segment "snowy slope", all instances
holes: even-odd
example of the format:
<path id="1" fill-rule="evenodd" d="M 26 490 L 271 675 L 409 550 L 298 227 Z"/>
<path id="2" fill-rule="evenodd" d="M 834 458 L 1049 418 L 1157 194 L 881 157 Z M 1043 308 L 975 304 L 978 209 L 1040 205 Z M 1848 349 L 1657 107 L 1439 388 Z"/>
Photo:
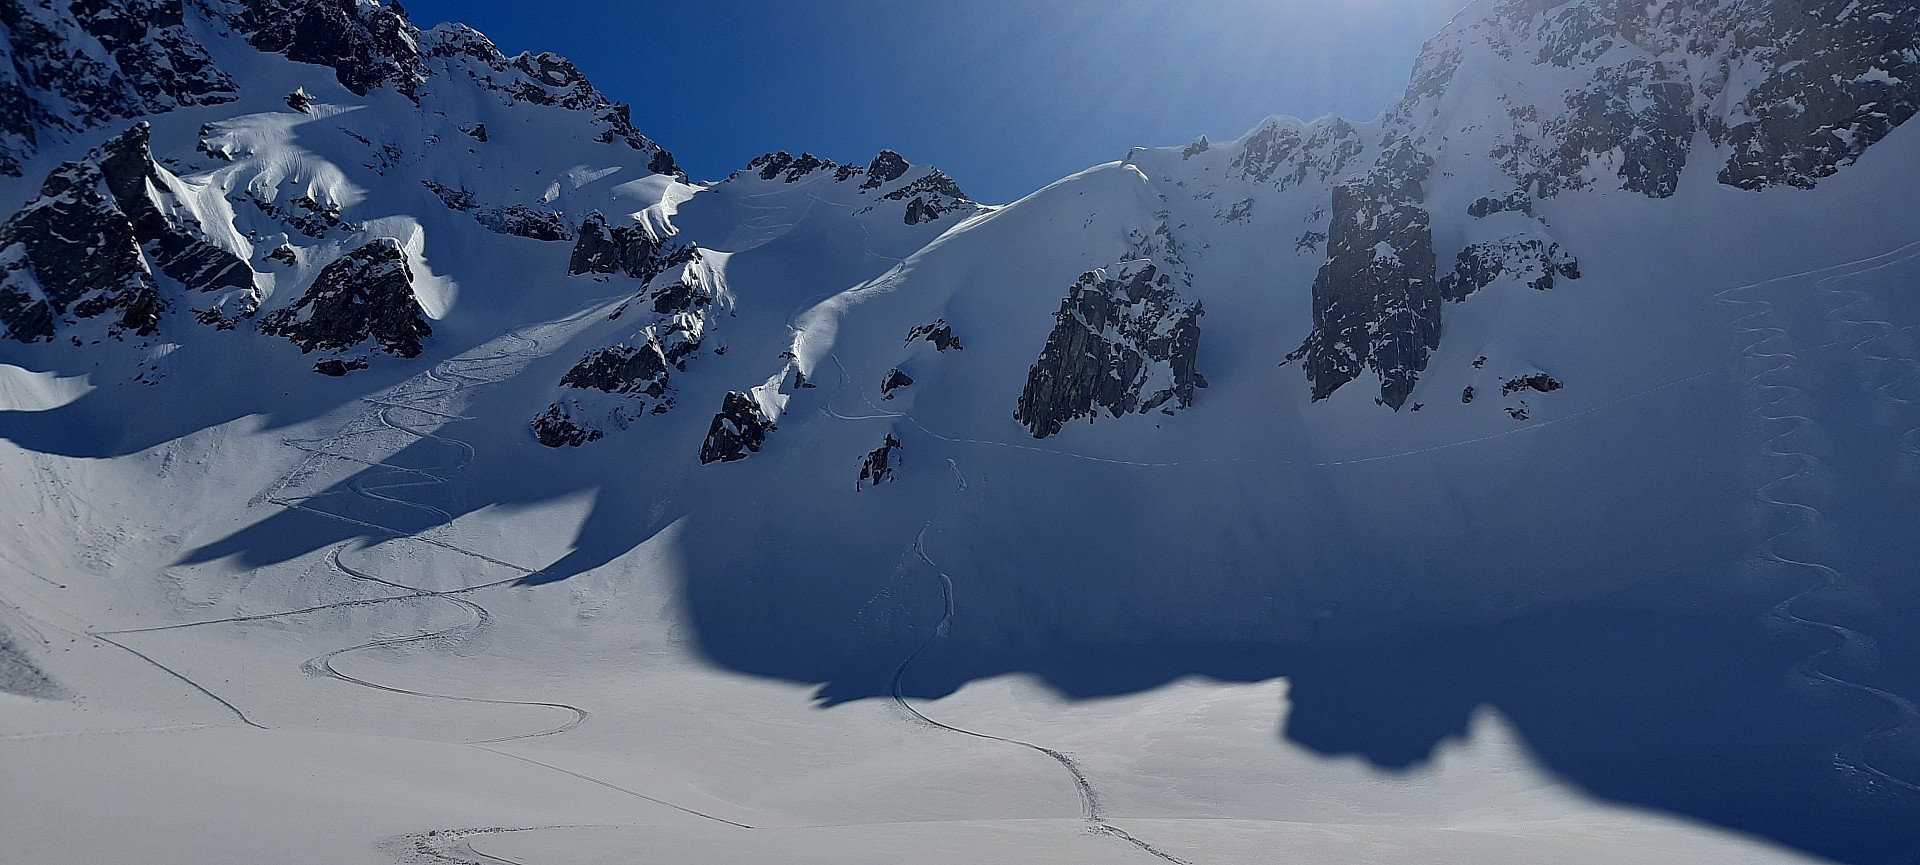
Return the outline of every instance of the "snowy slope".
<path id="1" fill-rule="evenodd" d="M 1369 122 L 1271 117 L 1239 140 L 1137 150 L 998 208 L 970 202 L 952 177 L 889 151 L 851 164 L 776 151 L 722 180 L 694 183 L 638 127 L 671 104 L 617 106 L 556 55 L 506 56 L 462 26 L 416 30 L 393 4 L 291 0 L 167 3 L 0 3 L 13 69 L 0 71 L 11 124 L 0 128 L 0 287 L 0 525 L 16 526 L 0 565 L 0 750 L 39 782 L 0 784 L 0 810 L 35 861 L 206 860 L 587 862 L 653 849 L 696 861 L 988 860 L 1019 850 L 1072 860 L 1250 861 L 1287 853 L 1318 861 L 1906 861 L 1920 845 L 1920 641 L 1910 633 L 1919 400 L 1920 132 L 1919 18 L 1904 4 L 1483 0 L 1427 45 L 1405 96 Z M 73 831 L 84 798 L 114 829 Z"/>

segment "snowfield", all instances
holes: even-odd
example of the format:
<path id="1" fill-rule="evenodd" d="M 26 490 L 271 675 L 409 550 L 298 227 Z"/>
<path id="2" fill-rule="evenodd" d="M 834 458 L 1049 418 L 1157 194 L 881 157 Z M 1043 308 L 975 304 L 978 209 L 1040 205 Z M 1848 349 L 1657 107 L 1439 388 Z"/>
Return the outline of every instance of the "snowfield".
<path id="1" fill-rule="evenodd" d="M 0 88 L 41 106 L 26 136 L 0 123 L 0 200 L 23 203 L 0 235 L 0 861 L 26 863 L 974 862 L 1905 863 L 1920 855 L 1920 590 L 1911 569 L 1920 547 L 1920 131 L 1907 124 L 1920 79 L 1899 48 L 1920 26 L 1906 7 L 1777 21 L 1741 0 L 1679 6 L 1482 0 L 1427 46 L 1404 99 L 1368 123 L 1271 117 L 1238 140 L 1136 150 L 1003 206 L 971 202 L 958 179 L 889 151 L 848 164 L 777 151 L 726 178 L 696 183 L 634 126 L 665 105 L 616 106 L 556 55 L 506 56 L 462 26 L 417 31 L 393 5 L 289 0 L 189 3 L 178 26 L 117 0 L 93 18 L 63 3 L 27 9 Z M 146 21 L 145 54 L 111 51 L 90 29 L 119 15 Z M 198 50 L 229 85 L 185 75 Z M 290 41 L 280 26 L 348 37 Z"/>

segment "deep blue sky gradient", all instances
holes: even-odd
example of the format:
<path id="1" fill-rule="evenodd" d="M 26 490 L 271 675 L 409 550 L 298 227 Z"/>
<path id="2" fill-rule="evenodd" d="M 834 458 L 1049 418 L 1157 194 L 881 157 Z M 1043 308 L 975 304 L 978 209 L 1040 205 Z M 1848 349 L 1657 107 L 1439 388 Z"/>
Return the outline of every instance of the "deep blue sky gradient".
<path id="1" fill-rule="evenodd" d="M 672 150 L 694 179 L 718 179 L 762 153 L 780 149 L 863 163 L 881 148 L 893 148 L 914 162 L 939 164 L 979 201 L 1007 202 L 1077 170 L 1123 157 L 1129 147 L 1182 144 L 1202 134 L 1218 140 L 1236 137 L 1270 114 L 1372 118 L 1403 88 L 1417 50 L 1468 0 L 831 0 L 813 3 L 729 0 L 665 3 L 642 0 L 404 0 L 419 26 L 453 19 L 481 29 L 507 53 L 550 50 L 570 57 L 612 99 L 632 103 L 637 127 Z"/>

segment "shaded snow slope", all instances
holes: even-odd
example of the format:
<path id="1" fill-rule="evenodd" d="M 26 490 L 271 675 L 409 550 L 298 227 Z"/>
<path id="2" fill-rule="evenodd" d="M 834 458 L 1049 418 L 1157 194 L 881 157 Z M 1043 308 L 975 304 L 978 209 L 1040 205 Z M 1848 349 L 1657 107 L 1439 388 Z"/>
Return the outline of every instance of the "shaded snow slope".
<path id="1" fill-rule="evenodd" d="M 341 861 L 540 861 L 639 848 L 829 857 L 864 842 L 967 860 L 1002 843 L 1061 857 L 1228 861 L 1284 850 L 1342 860 L 1437 849 L 1462 861 L 1765 861 L 1903 862 L 1920 849 L 1920 660 L 1911 522 L 1920 509 L 1920 133 L 1912 126 L 1914 17 L 1903 4 L 1485 0 L 1426 46 L 1405 96 L 1372 121 L 1268 119 L 1240 139 L 1137 150 L 1000 207 L 971 202 L 953 177 L 890 151 L 849 163 L 777 150 L 719 181 L 694 183 L 640 129 L 674 94 L 617 106 L 556 55 L 503 56 L 471 29 L 416 30 L 393 4 L 307 0 L 190 3 L 141 35 L 89 15 L 152 13 L 135 1 L 33 7 L 0 1 L 14 64 L 0 96 L 45 106 L 26 133 L 2 126 L 0 198 L 19 204 L 0 240 L 0 526 L 15 526 L 0 556 L 0 686 L 7 748 L 76 795 L 97 785 L 82 752 L 95 743 L 139 767 L 109 807 L 149 836 L 193 806 L 128 792 L 187 773 L 211 791 L 249 790 L 247 851 L 302 839 Z M 127 841 L 60 838 L 59 803 L 0 784 L 30 804 L 41 859 L 127 858 Z M 211 63 L 196 90 L 154 90 L 159 55 Z M 350 838 L 301 816 L 339 798 L 371 804 Z M 210 841 L 189 831 L 156 861 L 204 861 Z M 386 808 L 392 786 L 432 791 Z"/>

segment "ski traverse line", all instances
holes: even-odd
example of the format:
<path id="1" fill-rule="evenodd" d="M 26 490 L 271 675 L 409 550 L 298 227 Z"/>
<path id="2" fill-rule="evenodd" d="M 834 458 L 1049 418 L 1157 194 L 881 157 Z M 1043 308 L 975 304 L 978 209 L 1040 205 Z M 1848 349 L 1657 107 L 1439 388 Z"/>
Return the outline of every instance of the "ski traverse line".
<path id="1" fill-rule="evenodd" d="M 1794 402 L 1807 396 L 1801 387 L 1777 379 L 1797 365 L 1800 359 L 1791 350 L 1791 336 L 1786 329 L 1772 323 L 1775 305 L 1766 300 L 1740 298 L 1733 296 L 1774 283 L 1843 271 L 1816 282 L 1815 289 L 1835 294 L 1824 286 L 1846 277 L 1875 271 L 1920 256 L 1920 241 L 1870 258 L 1728 289 L 1714 295 L 1721 303 L 1751 308 L 1733 320 L 1733 327 L 1753 337 L 1742 349 L 1743 358 L 1768 365 L 1748 378 L 1748 385 L 1761 393 L 1765 401 L 1752 411 L 1763 422 L 1779 429 L 1762 442 L 1763 456 L 1792 463 L 1791 471 L 1761 485 L 1753 497 L 1767 507 L 1792 515 L 1794 524 L 1766 538 L 1756 550 L 1760 559 L 1787 567 L 1812 571 L 1817 581 L 1770 608 L 1769 615 L 1790 625 L 1831 635 L 1837 643 L 1816 652 L 1796 664 L 1793 670 L 1804 678 L 1872 698 L 1889 709 L 1890 719 L 1834 751 L 1835 767 L 1866 776 L 1868 788 L 1885 787 L 1911 794 L 1920 792 L 1920 785 L 1877 768 L 1860 751 L 1866 743 L 1907 730 L 1920 730 L 1920 707 L 1906 697 L 1827 671 L 1823 662 L 1835 656 L 1864 665 L 1874 664 L 1878 648 L 1872 638 L 1843 625 L 1802 616 L 1795 610 L 1804 599 L 1845 584 L 1846 578 L 1837 569 L 1820 562 L 1791 558 L 1781 553 L 1778 544 L 1789 536 L 1810 533 L 1823 514 L 1810 503 L 1778 497 L 1776 489 L 1812 474 L 1823 462 L 1810 450 L 1782 450 L 1783 442 L 1817 426 L 1811 418 L 1794 410 Z M 1769 343 L 1785 343 L 1777 350 L 1767 350 Z M 1849 304 L 1829 314 L 1837 315 L 1855 304 Z"/>
<path id="2" fill-rule="evenodd" d="M 914 554 L 938 575 L 942 585 L 943 613 L 933 632 L 896 667 L 890 682 L 891 698 L 896 705 L 924 724 L 952 733 L 1015 746 L 1039 753 L 1054 761 L 1069 774 L 1079 798 L 1083 819 L 1091 833 L 1115 838 L 1173 865 L 1192 865 L 1186 860 L 1176 857 L 1133 835 L 1108 820 L 1098 791 L 1073 757 L 1056 749 L 1027 741 L 980 732 L 939 721 L 922 712 L 904 694 L 904 679 L 913 662 L 937 641 L 949 634 L 956 607 L 954 581 L 927 555 L 924 544 L 925 536 L 932 524 L 930 520 L 918 531 L 912 546 Z M 965 490 L 963 477 L 958 491 Z M 958 466 L 954 466 L 955 474 L 959 476 Z"/>
<path id="3" fill-rule="evenodd" d="M 331 455 L 324 446 L 308 449 L 310 456 L 268 491 L 265 500 L 280 507 L 312 513 L 384 533 L 396 539 L 417 541 L 470 556 L 516 571 L 515 576 L 485 584 L 444 592 L 424 590 L 353 570 L 338 558 L 344 543 L 330 552 L 328 562 L 348 577 L 399 589 L 409 594 L 383 598 L 362 598 L 279 613 L 230 617 L 208 621 L 117 631 L 89 632 L 92 637 L 120 648 L 163 670 L 228 709 L 250 726 L 267 730 L 235 705 L 188 677 L 111 637 L 238 622 L 258 621 L 320 611 L 424 599 L 440 599 L 460 606 L 471 615 L 468 621 L 448 629 L 406 637 L 380 639 L 328 653 L 303 664 L 303 668 L 372 689 L 429 698 L 501 705 L 524 705 L 549 707 L 575 713 L 575 717 L 559 728 L 487 740 L 493 742 L 548 735 L 572 729 L 587 719 L 585 710 L 558 703 L 508 701 L 415 692 L 358 679 L 340 672 L 331 665 L 334 659 L 350 652 L 440 639 L 489 622 L 492 616 L 484 607 L 454 596 L 515 582 L 537 571 L 440 541 L 332 513 L 284 498 L 284 490 L 315 458 Z M 506 337 L 521 344 L 515 350 L 469 358 L 453 358 L 441 364 L 481 363 L 530 357 L 541 341 L 509 332 Z M 465 385 L 430 376 L 433 381 L 447 385 L 447 389 L 421 394 L 417 389 L 398 392 L 400 398 L 434 399 L 448 397 L 459 391 L 495 380 L 449 371 L 452 375 L 469 380 Z M 474 452 L 465 442 L 457 442 L 464 447 L 460 458 L 441 470 L 454 471 L 471 461 Z M 373 494 L 350 482 L 349 489 L 368 498 L 429 507 Z M 396 430 L 423 439 L 454 440 L 396 425 Z M 412 471 L 445 484 L 448 479 L 425 469 Z M 365 432 L 336 435 L 326 442 L 336 442 Z M 376 414 L 392 410 L 383 406 Z"/>
<path id="4" fill-rule="evenodd" d="M 519 755 L 483 746 L 490 743 L 468 743 L 474 748 L 514 760 L 538 766 L 634 797 L 697 817 L 746 830 L 754 830 L 755 826 L 711 814 L 664 800 L 579 773 Z"/>

